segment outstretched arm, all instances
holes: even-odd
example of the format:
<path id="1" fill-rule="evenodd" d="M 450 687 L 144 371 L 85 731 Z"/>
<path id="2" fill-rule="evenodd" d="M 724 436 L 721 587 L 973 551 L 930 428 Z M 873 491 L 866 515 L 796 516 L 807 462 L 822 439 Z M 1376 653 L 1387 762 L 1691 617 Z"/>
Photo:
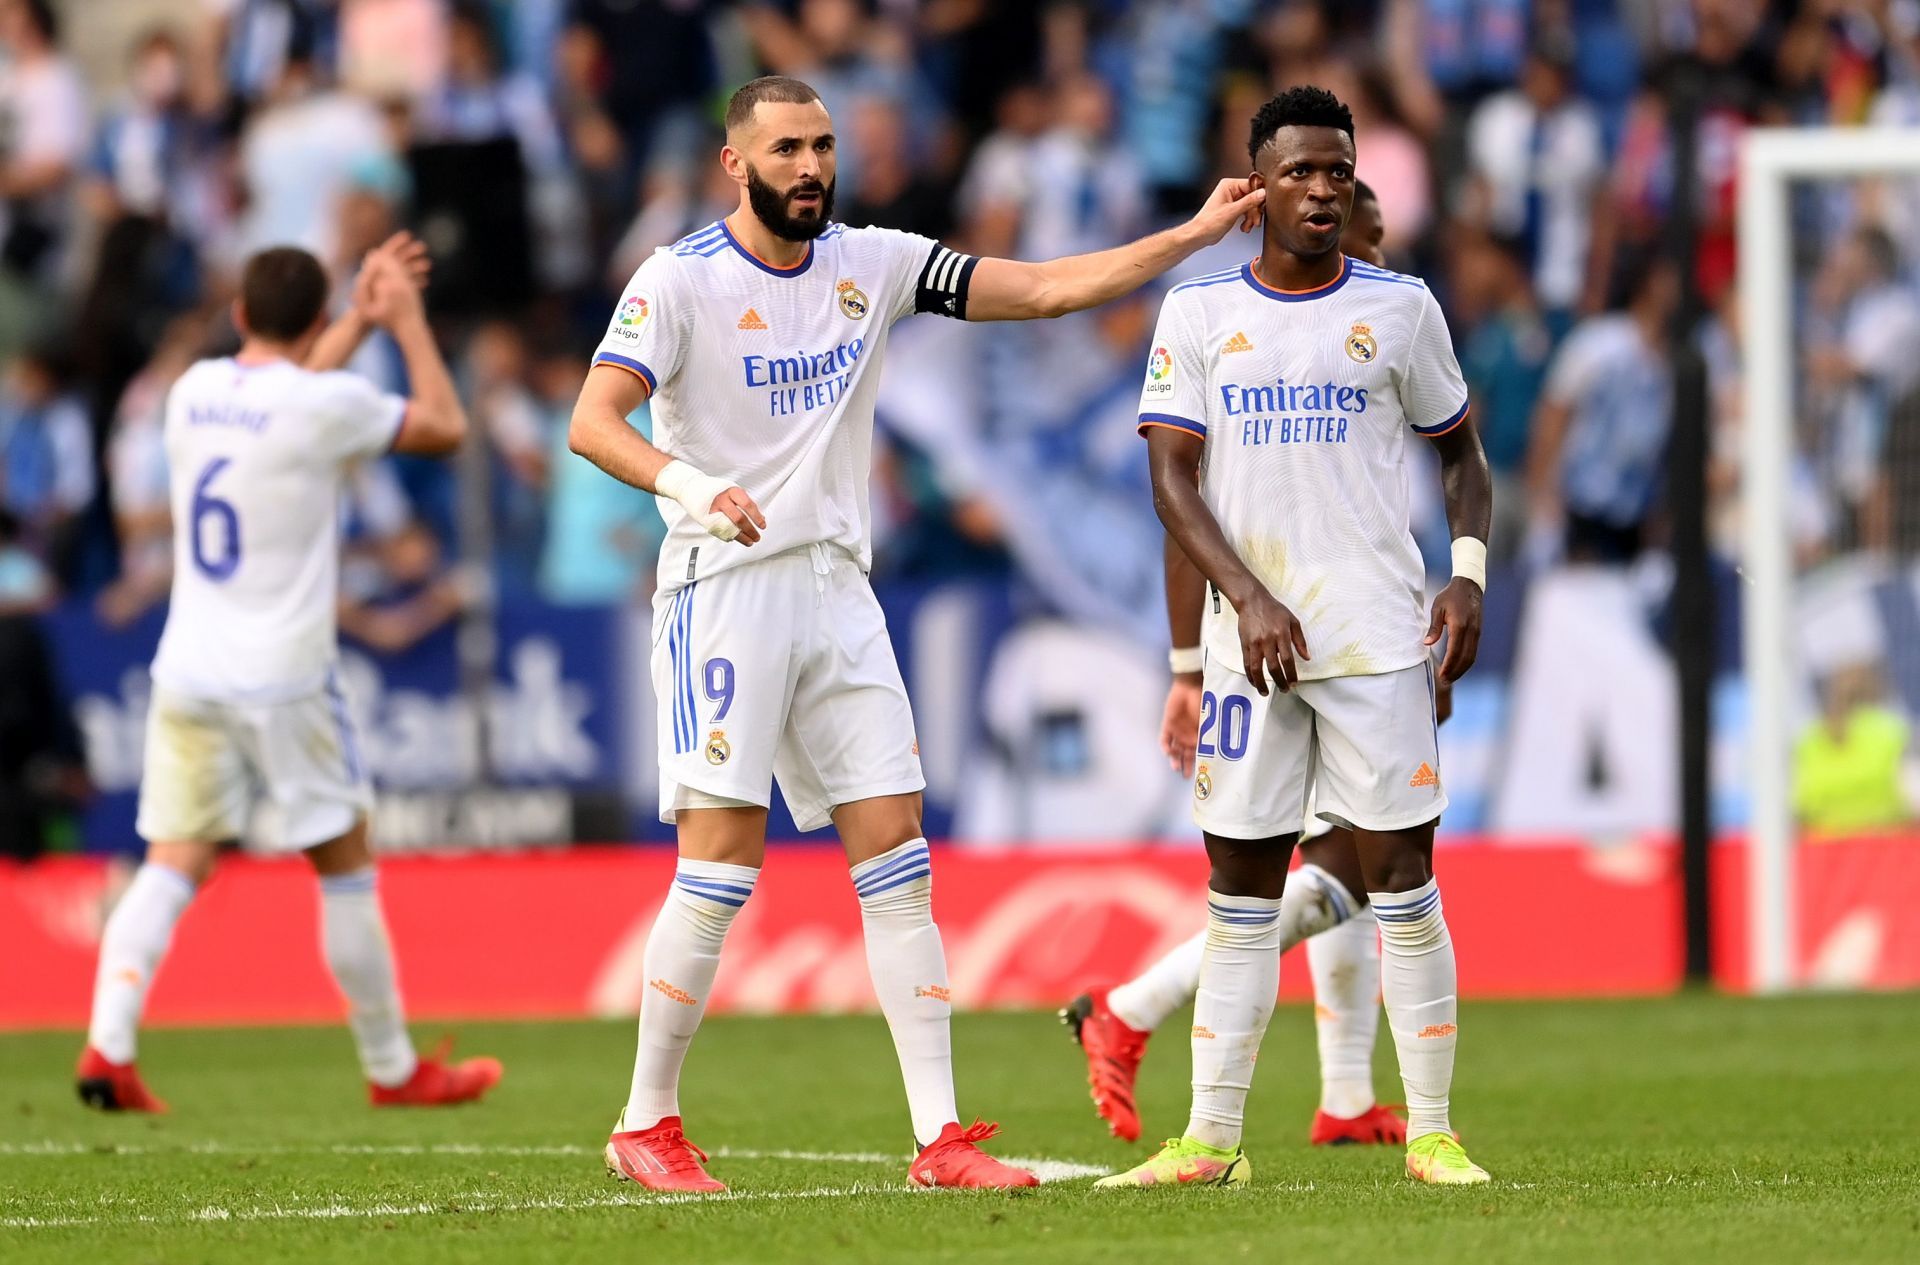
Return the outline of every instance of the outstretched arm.
<path id="1" fill-rule="evenodd" d="M 1188 222 L 1110 250 L 1036 263 L 982 258 L 972 273 L 966 305 L 966 319 L 977 321 L 1020 320 L 1055 317 L 1104 304 L 1134 291 L 1202 248 L 1221 240 L 1237 221 L 1245 232 L 1258 224 L 1265 191 L 1251 188 L 1245 179 L 1222 180 L 1198 213 Z"/>
<path id="2" fill-rule="evenodd" d="M 1310 658 L 1303 631 L 1296 617 L 1269 592 L 1234 551 L 1200 493 L 1197 481 L 1204 440 L 1176 427 L 1155 425 L 1149 428 L 1148 442 L 1155 508 L 1169 536 L 1202 575 L 1232 604 L 1238 614 L 1244 671 L 1258 693 L 1268 694 L 1268 680 L 1284 692 L 1298 681 L 1295 657 Z"/>
<path id="3" fill-rule="evenodd" d="M 1475 661 L 1481 629 L 1486 549 L 1492 515 L 1492 484 L 1487 459 L 1475 428 L 1468 421 L 1432 439 L 1442 464 L 1442 485 L 1449 525 L 1454 544 L 1454 577 L 1434 601 L 1426 645 L 1433 646 L 1445 631 L 1448 645 L 1438 673 L 1442 682 L 1451 683 L 1466 673 Z"/>

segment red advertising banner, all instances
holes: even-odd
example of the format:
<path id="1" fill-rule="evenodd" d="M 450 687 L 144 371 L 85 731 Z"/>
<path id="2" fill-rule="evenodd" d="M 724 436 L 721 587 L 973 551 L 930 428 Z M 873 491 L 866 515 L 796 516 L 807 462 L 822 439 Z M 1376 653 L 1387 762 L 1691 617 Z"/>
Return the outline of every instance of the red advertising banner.
<path id="1" fill-rule="evenodd" d="M 411 1014 L 424 1019 L 633 1014 L 641 996 L 644 941 L 674 862 L 666 849 L 580 848 L 523 854 L 396 858 L 383 863 L 380 882 Z M 940 851 L 934 892 L 957 1003 L 970 1007 L 1056 1006 L 1092 981 L 1124 978 L 1202 925 L 1205 861 L 1192 851 L 1145 850 L 1096 853 Z M 1444 848 L 1439 867 L 1465 995 L 1492 997 L 1659 993 L 1678 984 L 1682 959 L 1677 858 L 1673 848 L 1467 843 Z M 300 861 L 231 859 L 186 914 L 150 1000 L 149 1021 L 161 1024 L 309 1021 L 337 1018 L 340 1006 L 318 952 L 316 884 Z M 843 857 L 828 847 L 775 848 L 755 895 L 733 927 L 714 996 L 717 1011 L 858 1010 L 872 1005 L 856 908 Z M 1801 850 L 1799 902 L 1809 978 L 1827 986 L 1886 987 L 1920 985 L 1920 921 L 1902 915 L 1920 905 L 1920 838 L 1826 844 Z M 0 865 L 0 1028 L 83 1026 L 111 872 L 97 859 L 56 859 L 29 866 Z M 1738 988 L 1746 977 L 1744 857 L 1738 845 L 1723 845 L 1716 856 L 1718 959 L 1725 983 Z M 1302 962 L 1283 967 L 1283 996 L 1305 996 L 1308 978 Z"/>

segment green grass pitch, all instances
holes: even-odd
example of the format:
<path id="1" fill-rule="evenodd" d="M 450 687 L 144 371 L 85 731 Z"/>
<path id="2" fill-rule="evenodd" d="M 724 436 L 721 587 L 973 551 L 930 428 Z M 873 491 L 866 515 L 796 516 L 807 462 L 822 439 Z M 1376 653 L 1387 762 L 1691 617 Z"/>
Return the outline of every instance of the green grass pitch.
<path id="1" fill-rule="evenodd" d="M 1083 1175 L 1015 1195 L 907 1189 L 905 1106 L 884 1025 L 872 1017 L 712 1020 L 697 1039 L 682 1097 L 691 1128 L 733 1196 L 663 1203 L 605 1176 L 597 1150 L 624 1094 L 633 1032 L 627 1023 L 469 1025 L 462 1048 L 502 1056 L 508 1077 L 489 1103 L 445 1112 L 368 1109 L 343 1029 L 158 1031 L 145 1038 L 142 1069 L 175 1111 L 164 1118 L 108 1117 L 82 1111 L 69 1082 L 76 1035 L 0 1035 L 0 1262 L 34 1262 L 504 1261 L 1049 1261 L 1395 1259 L 1501 1261 L 1920 1260 L 1920 997 L 1892 995 L 1754 1001 L 1695 995 L 1666 1001 L 1472 1004 L 1464 1008 L 1455 1120 L 1494 1185 L 1447 1191 L 1408 1183 L 1397 1153 L 1378 1148 L 1310 1149 L 1303 1138 L 1317 1092 L 1310 1019 L 1298 1005 L 1278 1011 L 1260 1064 L 1247 1139 L 1256 1182 L 1248 1188 L 1093 1193 Z M 998 1154 L 1048 1159 L 1060 1173 L 1121 1166 L 1147 1150 L 1114 1143 L 1090 1114 L 1078 1052 L 1049 1014 L 962 1015 L 954 1030 L 963 1110 L 1003 1122 Z M 1141 1094 L 1150 1139 L 1177 1132 L 1184 1119 L 1188 1052 L 1177 1020 L 1149 1053 Z M 1398 1098 L 1385 1039 L 1377 1061 L 1383 1098 Z"/>

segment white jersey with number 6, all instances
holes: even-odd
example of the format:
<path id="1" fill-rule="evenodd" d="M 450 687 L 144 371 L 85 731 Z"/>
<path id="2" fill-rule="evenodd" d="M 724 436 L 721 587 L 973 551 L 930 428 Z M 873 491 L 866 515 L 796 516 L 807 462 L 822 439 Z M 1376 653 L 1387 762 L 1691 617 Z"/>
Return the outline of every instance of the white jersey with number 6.
<path id="1" fill-rule="evenodd" d="M 352 461 L 384 451 L 394 442 L 407 402 L 348 372 L 310 372 L 284 360 L 251 365 L 222 359 L 197 362 L 180 378 L 168 396 L 164 431 L 175 532 L 171 605 L 152 671 L 156 683 L 178 694 L 213 701 L 262 703 L 292 699 L 322 690 L 337 654 L 336 613 L 340 507 L 344 471 Z"/>
<path id="2" fill-rule="evenodd" d="M 1169 426 L 1202 437 L 1201 492 L 1229 542 L 1248 568 L 1301 623 L 1311 658 L 1297 663 L 1301 679 L 1385 674 L 1425 663 L 1424 567 L 1410 531 L 1408 437 L 1441 435 L 1466 420 L 1468 395 L 1439 306 L 1421 280 L 1344 257 L 1338 278 L 1316 289 L 1289 293 L 1264 285 L 1250 263 L 1175 286 L 1162 305 L 1141 397 L 1139 427 Z M 1230 607 L 1210 595 L 1204 640 L 1211 656 L 1238 669 L 1243 657 Z"/>

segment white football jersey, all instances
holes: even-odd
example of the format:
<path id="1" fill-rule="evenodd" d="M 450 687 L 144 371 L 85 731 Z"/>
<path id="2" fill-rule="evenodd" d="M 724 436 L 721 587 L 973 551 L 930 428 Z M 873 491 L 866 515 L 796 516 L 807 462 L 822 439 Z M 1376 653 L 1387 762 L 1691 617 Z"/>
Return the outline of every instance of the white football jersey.
<path id="1" fill-rule="evenodd" d="M 164 431 L 175 534 L 171 605 L 151 673 L 158 684 L 192 697 L 234 702 L 279 701 L 321 689 L 337 655 L 336 612 L 342 482 L 350 462 L 388 449 L 405 417 L 406 401 L 346 372 L 311 372 L 284 360 L 245 366 L 230 358 L 197 362 L 177 381 L 167 398 Z"/>
<path id="2" fill-rule="evenodd" d="M 652 393 L 653 442 L 664 451 L 743 488 L 761 508 L 769 525 L 752 549 L 713 538 L 677 503 L 661 497 L 658 503 L 669 530 L 659 558 L 659 587 L 664 592 L 746 562 L 817 542 L 841 547 L 870 570 L 869 487 L 874 404 L 888 331 L 893 322 L 916 311 L 964 318 L 967 285 L 976 262 L 921 236 L 885 229 L 829 225 L 799 265 L 781 270 L 751 255 L 721 220 L 652 255 L 636 271 L 593 359 L 642 376 Z"/>
<path id="3" fill-rule="evenodd" d="M 1201 492 L 1231 544 L 1248 567 L 1301 622 L 1311 659 L 1298 664 L 1302 680 L 1392 672 L 1424 661 L 1424 569 L 1410 530 L 1408 434 L 1438 436 L 1465 421 L 1468 397 L 1442 313 L 1422 280 L 1345 258 L 1338 278 L 1320 288 L 1295 293 L 1264 285 L 1250 263 L 1178 284 L 1163 301 L 1141 397 L 1139 427 L 1170 426 L 1202 436 Z M 1243 661 L 1236 622 L 1225 600 L 1209 593 L 1204 641 L 1211 655 L 1237 667 Z"/>

